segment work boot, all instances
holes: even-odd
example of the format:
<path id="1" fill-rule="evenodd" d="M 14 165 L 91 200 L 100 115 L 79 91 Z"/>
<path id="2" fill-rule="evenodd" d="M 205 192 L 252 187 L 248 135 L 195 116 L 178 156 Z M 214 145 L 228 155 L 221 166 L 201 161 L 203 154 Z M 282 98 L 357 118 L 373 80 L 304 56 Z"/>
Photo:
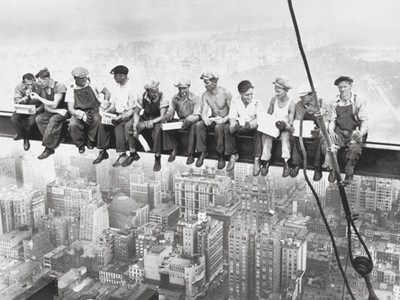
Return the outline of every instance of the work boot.
<path id="1" fill-rule="evenodd" d="M 263 163 L 261 171 L 261 175 L 264 177 L 267 176 L 267 175 L 269 171 L 269 161 L 267 161 Z"/>
<path id="2" fill-rule="evenodd" d="M 45 148 L 45 149 L 38 157 L 38 159 L 43 159 L 47 158 L 51 155 L 54 154 L 55 151 L 54 150 L 49 148 Z"/>
<path id="3" fill-rule="evenodd" d="M 253 172 L 253 176 L 258 176 L 260 174 L 261 170 L 261 164 L 260 157 L 255 157 L 254 160 Z"/>
<path id="4" fill-rule="evenodd" d="M 90 150 L 94 149 L 95 145 L 95 143 L 89 142 L 87 144 L 87 148 Z"/>
<path id="5" fill-rule="evenodd" d="M 154 173 L 155 172 L 157 172 L 161 170 L 161 156 L 155 156 L 155 160 L 153 168 Z"/>
<path id="6" fill-rule="evenodd" d="M 290 171 L 290 177 L 294 178 L 297 177 L 300 169 L 300 165 L 295 165 Z"/>
<path id="7" fill-rule="evenodd" d="M 223 154 L 220 154 L 219 152 L 218 157 L 218 169 L 223 169 L 225 166 L 226 162 L 225 162 Z"/>
<path id="8" fill-rule="evenodd" d="M 122 167 L 126 167 L 130 165 L 135 161 L 136 161 L 140 159 L 140 157 L 137 152 L 131 152 L 130 156 L 129 156 L 123 161 L 121 165 Z"/>
<path id="9" fill-rule="evenodd" d="M 226 170 L 228 171 L 232 171 L 234 169 L 235 163 L 239 158 L 239 155 L 237 154 L 232 154 L 230 157 L 230 159 L 227 166 Z"/>
<path id="10" fill-rule="evenodd" d="M 177 149 L 173 149 L 171 154 L 170 155 L 168 159 L 168 162 L 173 162 L 176 158 L 177 153 Z"/>
<path id="11" fill-rule="evenodd" d="M 126 153 L 124 152 L 120 154 L 118 158 L 113 164 L 112 166 L 115 167 L 121 166 L 123 162 L 124 162 L 127 157 Z"/>
<path id="12" fill-rule="evenodd" d="M 335 170 L 330 170 L 329 176 L 328 177 L 328 181 L 331 183 L 335 182 L 336 177 Z"/>
<path id="13" fill-rule="evenodd" d="M 25 151 L 28 151 L 30 148 L 30 144 L 29 139 L 25 138 L 23 143 L 23 147 Z"/>
<path id="14" fill-rule="evenodd" d="M 189 153 L 188 157 L 187 158 L 186 164 L 189 165 L 193 163 L 194 161 L 194 155 L 193 153 Z"/>
<path id="15" fill-rule="evenodd" d="M 290 175 L 290 168 L 286 160 L 284 163 L 283 174 L 282 172 L 282 177 L 286 178 L 287 177 Z"/>
<path id="16" fill-rule="evenodd" d="M 109 156 L 106 150 L 101 150 L 99 153 L 98 157 L 93 161 L 93 164 L 98 164 L 102 162 L 104 160 L 109 158 Z"/>
<path id="17" fill-rule="evenodd" d="M 22 138 L 17 134 L 16 133 L 13 137 L 13 140 L 16 141 Z"/>
<path id="18" fill-rule="evenodd" d="M 196 163 L 196 167 L 201 167 L 203 165 L 204 161 L 205 157 L 206 159 L 207 153 L 205 152 L 201 152 L 201 154 L 199 158 L 197 159 Z"/>
<path id="19" fill-rule="evenodd" d="M 83 145 L 78 147 L 78 152 L 81 154 L 85 153 L 85 146 Z"/>
<path id="20" fill-rule="evenodd" d="M 314 171 L 313 180 L 313 181 L 317 182 L 321 180 L 322 178 L 322 171 L 320 167 L 315 167 Z"/>

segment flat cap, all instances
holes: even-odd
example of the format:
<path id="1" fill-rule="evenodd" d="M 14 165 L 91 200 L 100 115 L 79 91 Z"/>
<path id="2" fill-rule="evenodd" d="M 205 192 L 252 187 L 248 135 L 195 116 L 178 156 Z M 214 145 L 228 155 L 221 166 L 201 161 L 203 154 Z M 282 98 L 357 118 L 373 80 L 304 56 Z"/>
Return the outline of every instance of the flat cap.
<path id="1" fill-rule="evenodd" d="M 309 83 L 305 83 L 301 85 L 300 85 L 298 89 L 297 90 L 298 96 L 301 97 L 311 94 L 312 94 L 312 90 Z"/>
<path id="2" fill-rule="evenodd" d="M 274 82 L 272 83 L 275 85 L 286 90 L 288 90 L 292 88 L 292 86 L 290 84 L 288 79 L 283 77 L 277 76 L 279 77 L 276 77 Z"/>
<path id="3" fill-rule="evenodd" d="M 145 91 L 146 90 L 153 89 L 159 88 L 158 87 L 160 83 L 159 81 L 151 80 L 147 82 L 144 86 Z"/>
<path id="4" fill-rule="evenodd" d="M 89 72 L 86 68 L 82 67 L 76 67 L 71 73 L 73 77 L 85 77 L 89 75 Z"/>
<path id="5" fill-rule="evenodd" d="M 340 82 L 345 81 L 350 82 L 348 83 L 353 83 L 353 79 L 351 77 L 347 76 L 342 76 L 338 77 L 334 82 L 334 86 L 335 85 L 337 86 Z"/>
<path id="6" fill-rule="evenodd" d="M 174 86 L 179 88 L 180 87 L 185 88 L 190 86 L 191 85 L 191 81 L 189 79 L 181 78 L 175 83 L 174 82 Z"/>
<path id="7" fill-rule="evenodd" d="M 217 73 L 213 72 L 205 72 L 201 75 L 200 79 L 205 80 L 217 79 L 217 80 L 219 79 L 219 75 Z"/>
<path id="8" fill-rule="evenodd" d="M 115 67 L 110 71 L 110 74 L 120 74 L 127 75 L 129 71 L 129 70 L 126 66 L 120 65 L 119 65 Z"/>

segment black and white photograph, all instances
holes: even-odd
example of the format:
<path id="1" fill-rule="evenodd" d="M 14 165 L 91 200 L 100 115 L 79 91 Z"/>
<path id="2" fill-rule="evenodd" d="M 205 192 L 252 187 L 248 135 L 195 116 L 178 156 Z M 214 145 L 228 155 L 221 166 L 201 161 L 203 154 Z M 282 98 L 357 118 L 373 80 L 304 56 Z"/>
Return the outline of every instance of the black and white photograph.
<path id="1" fill-rule="evenodd" d="M 400 0 L 96 0 L 20 0 L 0 1 L 0 201 L 0 299 L 11 300 L 342 300 L 400 300 Z"/>

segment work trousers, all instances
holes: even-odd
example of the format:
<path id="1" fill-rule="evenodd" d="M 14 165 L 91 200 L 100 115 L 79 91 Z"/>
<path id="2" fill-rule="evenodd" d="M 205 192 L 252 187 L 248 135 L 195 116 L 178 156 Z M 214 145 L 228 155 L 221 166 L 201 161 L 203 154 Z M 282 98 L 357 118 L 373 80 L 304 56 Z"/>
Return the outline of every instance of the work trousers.
<path id="1" fill-rule="evenodd" d="M 99 124 L 98 134 L 97 141 L 97 149 L 109 149 L 110 139 L 111 133 L 114 132 L 116 145 L 116 152 L 119 153 L 125 152 L 128 150 L 127 146 L 128 140 L 127 135 L 125 132 L 125 126 L 128 121 L 123 121 L 115 126 L 103 124 Z"/>
<path id="2" fill-rule="evenodd" d="M 96 142 L 100 120 L 101 118 L 98 112 L 93 112 L 93 123 L 90 125 L 86 124 L 84 121 L 73 116 L 70 121 L 70 130 L 71 138 L 74 144 L 78 147 L 85 145 L 86 141 L 94 145 Z"/>
<path id="3" fill-rule="evenodd" d="M 292 150 L 292 165 L 303 165 L 303 155 L 301 149 L 299 137 L 293 137 Z M 323 139 L 319 137 L 313 139 L 314 144 L 313 146 L 313 150 L 309 149 L 314 152 L 314 167 L 321 167 L 322 158 L 321 147 L 323 140 Z"/>
<path id="4" fill-rule="evenodd" d="M 155 154 L 161 154 L 162 148 L 162 131 L 160 123 L 156 123 L 158 124 L 154 124 L 154 127 L 150 129 L 146 128 L 139 133 L 143 136 Z M 126 123 L 125 128 L 126 133 L 128 137 L 128 142 L 130 151 L 133 152 L 136 148 L 139 142 L 138 137 L 133 136 L 133 118 Z"/>
<path id="5" fill-rule="evenodd" d="M 52 149 L 56 148 L 59 143 L 61 136 L 63 124 L 67 118 L 61 114 L 48 112 L 44 112 L 36 117 L 36 122 L 40 132 L 42 135 L 42 145 L 47 148 Z"/>
<path id="6" fill-rule="evenodd" d="M 17 114 L 15 111 L 11 117 L 11 121 L 15 131 L 17 135 L 20 139 L 24 139 L 28 138 L 31 128 L 34 126 L 36 117 L 39 115 L 37 114 L 31 115 L 21 114 Z"/>
<path id="7" fill-rule="evenodd" d="M 215 134 L 216 146 L 216 151 L 221 154 L 229 155 L 233 154 L 237 154 L 237 149 L 235 136 L 230 132 L 229 127 L 229 123 L 217 124 L 213 123 L 207 127 L 204 122 L 205 121 L 200 121 L 196 123 L 196 152 L 204 152 L 207 150 L 206 143 L 207 132 L 212 132 L 213 130 Z"/>
<path id="8" fill-rule="evenodd" d="M 262 153 L 261 160 L 268 161 L 271 159 L 271 155 L 273 144 L 273 142 L 274 138 L 268 135 L 264 134 L 261 135 L 262 141 Z M 290 154 L 291 150 L 290 141 L 290 133 L 286 131 L 282 131 L 279 138 L 281 140 L 282 152 L 282 157 L 285 161 L 289 160 L 291 156 Z"/>
<path id="9" fill-rule="evenodd" d="M 188 145 L 187 152 L 192 155 L 195 151 L 196 139 L 196 123 L 192 123 L 186 130 L 171 130 L 163 131 L 163 144 L 164 150 L 169 150 L 178 149 L 178 145 L 176 136 L 178 132 L 188 132 Z"/>

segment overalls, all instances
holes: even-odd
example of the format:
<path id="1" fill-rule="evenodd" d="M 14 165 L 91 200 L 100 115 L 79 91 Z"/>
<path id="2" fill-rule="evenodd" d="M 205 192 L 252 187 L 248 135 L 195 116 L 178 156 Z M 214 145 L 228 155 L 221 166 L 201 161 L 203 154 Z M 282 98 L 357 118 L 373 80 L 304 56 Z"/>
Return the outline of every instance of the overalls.
<path id="1" fill-rule="evenodd" d="M 74 108 L 84 111 L 84 112 L 93 114 L 93 123 L 89 125 L 74 116 L 71 119 L 70 123 L 70 127 L 71 137 L 74 144 L 78 147 L 85 145 L 86 141 L 86 134 L 87 136 L 87 141 L 92 144 L 95 144 L 97 137 L 98 129 L 100 121 L 99 109 L 100 103 L 97 99 L 91 86 L 87 86 L 80 89 L 74 89 Z"/>

